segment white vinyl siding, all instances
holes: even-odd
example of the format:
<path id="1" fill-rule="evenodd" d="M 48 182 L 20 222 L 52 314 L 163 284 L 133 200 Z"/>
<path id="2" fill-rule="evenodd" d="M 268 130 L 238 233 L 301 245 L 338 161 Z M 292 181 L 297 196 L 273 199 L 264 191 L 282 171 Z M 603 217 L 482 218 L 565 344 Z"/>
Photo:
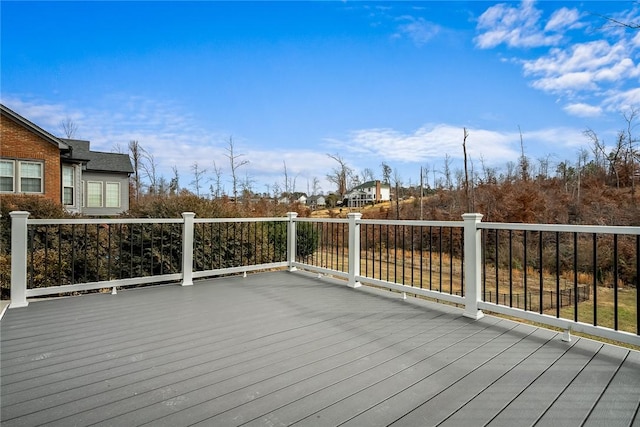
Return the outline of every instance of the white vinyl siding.
<path id="1" fill-rule="evenodd" d="M 120 207 L 120 183 L 112 182 L 105 182 L 105 207 Z"/>
<path id="2" fill-rule="evenodd" d="M 86 202 L 86 207 L 103 207 L 103 187 L 102 182 L 87 181 Z"/>

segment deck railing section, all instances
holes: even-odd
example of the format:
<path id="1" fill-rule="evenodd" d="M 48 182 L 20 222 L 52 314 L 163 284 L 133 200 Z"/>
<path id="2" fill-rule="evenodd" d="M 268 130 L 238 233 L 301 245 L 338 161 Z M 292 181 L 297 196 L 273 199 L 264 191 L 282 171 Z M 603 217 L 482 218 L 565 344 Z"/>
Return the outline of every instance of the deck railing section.
<path id="1" fill-rule="evenodd" d="M 228 274 L 273 268 L 280 268 L 288 266 L 287 258 L 288 242 L 287 218 L 253 218 L 249 219 L 241 218 L 203 219 L 194 218 L 193 247 L 193 279 L 215 275 Z"/>
<path id="2" fill-rule="evenodd" d="M 560 327 L 620 340 L 619 332 L 633 334 L 635 343 L 640 332 L 640 295 L 638 291 L 640 266 L 640 227 L 619 227 L 564 225 L 481 223 L 476 226 L 482 230 L 482 300 L 480 308 Z"/>
<path id="3" fill-rule="evenodd" d="M 612 227 L 524 224 L 482 223 L 480 214 L 465 214 L 462 221 L 363 220 L 359 213 L 350 213 L 346 219 L 297 218 L 297 213 L 289 213 L 286 218 L 236 218 L 216 219 L 196 218 L 194 213 L 184 213 L 182 219 L 74 219 L 54 220 L 28 219 L 27 212 L 12 212 L 12 242 L 11 307 L 26 306 L 28 297 L 169 281 L 181 281 L 182 285 L 192 285 L 195 278 L 276 268 L 303 269 L 346 279 L 351 288 L 366 284 L 464 306 L 464 316 L 477 319 L 487 310 L 558 327 L 640 345 L 640 296 L 638 292 L 640 265 L 640 227 Z"/>
<path id="4" fill-rule="evenodd" d="M 330 274 L 342 278 L 348 278 L 349 264 L 349 236 L 348 221 L 344 219 L 329 219 L 295 218 L 295 260 L 293 264 L 293 268 L 302 268 L 320 273 Z"/>

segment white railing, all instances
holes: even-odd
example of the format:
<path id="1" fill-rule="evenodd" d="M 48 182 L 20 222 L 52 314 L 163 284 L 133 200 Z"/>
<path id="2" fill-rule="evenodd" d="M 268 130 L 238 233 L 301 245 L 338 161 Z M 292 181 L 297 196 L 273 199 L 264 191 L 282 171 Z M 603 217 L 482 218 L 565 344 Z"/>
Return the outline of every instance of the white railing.
<path id="1" fill-rule="evenodd" d="M 175 281 L 189 287 L 198 278 L 278 268 L 302 269 L 345 279 L 348 286 L 356 288 L 363 284 L 376 286 L 400 292 L 404 298 L 409 293 L 463 306 L 463 315 L 473 319 L 481 318 L 484 310 L 503 314 L 560 328 L 566 331 L 578 331 L 640 346 L 637 302 L 631 317 L 635 318 L 634 330 L 621 330 L 618 324 L 618 238 L 629 238 L 636 249 L 634 261 L 636 270 L 635 298 L 638 302 L 637 278 L 639 267 L 637 248 L 640 244 L 640 227 L 615 227 L 521 224 L 481 223 L 481 214 L 465 214 L 462 221 L 415 221 L 363 220 L 359 213 L 350 213 L 346 219 L 324 219 L 298 218 L 296 213 L 289 213 L 286 218 L 268 218 L 216 219 L 196 218 L 194 213 L 183 213 L 182 219 L 29 219 L 29 212 L 12 212 L 11 308 L 24 307 L 32 297 L 95 289 L 125 286 Z M 562 299 L 558 291 L 556 313 L 549 313 L 542 304 L 534 310 L 525 303 L 524 308 L 486 298 L 489 286 L 487 276 L 489 270 L 496 278 L 496 289 L 500 282 L 499 229 L 508 234 L 508 266 L 514 263 L 513 247 L 524 242 L 524 296 L 531 281 L 526 277 L 531 264 L 527 260 L 527 239 L 534 234 L 539 238 L 539 277 L 541 294 L 548 274 L 543 267 L 543 251 L 547 247 L 541 233 L 550 233 L 555 239 L 557 260 L 560 233 L 570 233 L 574 243 L 574 286 L 578 287 L 578 256 L 577 235 L 592 235 L 594 252 L 597 257 L 597 239 L 614 235 L 614 280 L 613 286 L 615 323 L 604 327 L 598 323 L 596 297 L 600 294 L 594 274 L 593 301 L 593 322 L 585 322 L 577 298 L 572 316 L 561 315 Z M 89 225 L 108 228 L 108 241 L 102 251 L 107 254 L 109 265 L 107 279 L 42 287 L 28 287 L 30 246 L 29 227 L 58 226 L 85 227 Z M 180 267 L 175 271 L 154 272 L 154 257 L 150 260 L 151 274 L 136 275 L 130 270 L 128 278 L 111 272 L 111 260 L 128 256 L 115 230 L 113 248 L 111 228 L 135 226 L 176 225 L 180 227 Z M 233 251 L 239 250 L 241 263 L 230 265 L 202 263 L 198 259 L 205 256 L 215 257 L 215 246 L 235 233 L 245 233 L 246 237 L 235 241 Z M 141 257 L 147 252 L 158 252 L 155 256 L 164 265 L 166 239 L 161 228 L 156 233 L 154 247 L 152 230 L 150 246 L 141 245 Z M 490 230 L 495 232 L 495 267 L 487 263 L 488 239 L 486 233 Z M 507 267 L 509 292 L 513 294 L 512 267 Z M 401 264 L 400 279 L 388 273 L 392 265 L 394 269 Z M 560 282 L 560 268 L 558 263 L 555 275 L 556 287 Z M 520 238 L 513 240 L 513 233 L 519 233 Z"/>

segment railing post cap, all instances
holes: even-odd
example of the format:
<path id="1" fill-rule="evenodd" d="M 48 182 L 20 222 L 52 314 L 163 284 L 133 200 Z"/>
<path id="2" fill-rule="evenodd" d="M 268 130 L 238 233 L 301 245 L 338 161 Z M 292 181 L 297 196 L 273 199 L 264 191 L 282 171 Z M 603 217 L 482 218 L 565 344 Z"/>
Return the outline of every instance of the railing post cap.
<path id="1" fill-rule="evenodd" d="M 462 215 L 462 218 L 466 221 L 471 221 L 478 222 L 482 219 L 483 215 L 484 214 L 476 213 L 466 213 Z"/>
<path id="2" fill-rule="evenodd" d="M 359 219 L 362 217 L 362 213 L 355 212 L 353 213 L 348 213 L 347 216 L 348 218 L 352 218 Z"/>
<path id="3" fill-rule="evenodd" d="M 13 211 L 9 213 L 12 218 L 22 218 L 20 217 L 27 218 L 30 214 L 30 212 L 26 211 Z"/>
<path id="4" fill-rule="evenodd" d="M 297 212 L 287 212 L 287 217 L 291 219 L 294 218 L 295 218 L 299 215 L 298 214 Z"/>
<path id="5" fill-rule="evenodd" d="M 193 212 L 184 212 L 181 214 L 183 218 L 190 217 L 194 217 L 197 215 Z"/>

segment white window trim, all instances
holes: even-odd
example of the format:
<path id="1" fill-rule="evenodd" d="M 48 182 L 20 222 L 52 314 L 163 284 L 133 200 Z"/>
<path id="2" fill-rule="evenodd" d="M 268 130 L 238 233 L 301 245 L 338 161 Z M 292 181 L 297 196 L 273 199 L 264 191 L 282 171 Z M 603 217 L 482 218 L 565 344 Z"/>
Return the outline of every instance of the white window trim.
<path id="1" fill-rule="evenodd" d="M 105 182 L 105 186 L 104 197 L 105 201 L 104 206 L 106 208 L 120 208 L 121 206 L 121 183 L 119 182 Z M 109 205 L 107 201 L 108 199 L 107 193 L 107 189 L 110 185 L 116 185 L 118 190 L 117 193 L 117 204 L 113 206 Z"/>
<path id="2" fill-rule="evenodd" d="M 2 159 L 2 162 L 12 163 L 12 169 L 13 171 L 11 176 L 12 180 L 12 190 L 10 191 L 0 191 L 0 193 L 11 194 L 16 192 L 16 161 L 11 159 Z M 2 176 L 6 178 L 10 176 Z"/>
<path id="3" fill-rule="evenodd" d="M 2 161 L 11 162 L 13 163 L 13 191 L 2 191 L 2 193 L 7 194 L 17 193 L 26 194 L 44 194 L 45 190 L 44 174 L 44 162 L 36 160 L 27 160 L 5 159 L 3 157 Z M 34 164 L 40 166 L 40 191 L 22 191 L 21 184 L 21 170 L 21 166 L 24 164 Z"/>
<path id="4" fill-rule="evenodd" d="M 104 186 L 102 181 L 86 181 L 86 199 L 85 206 L 88 208 L 100 208 L 104 207 L 104 196 L 105 198 L 104 190 Z M 90 196 L 89 191 L 89 184 L 99 184 L 100 186 L 101 191 L 100 198 L 100 202 L 99 206 L 94 206 L 90 205 L 89 200 Z"/>
<path id="5" fill-rule="evenodd" d="M 75 167 L 71 166 L 62 166 L 62 175 L 61 179 L 62 187 L 62 201 L 64 206 L 74 206 L 77 204 L 76 183 L 75 185 L 76 179 L 75 175 L 76 171 Z M 64 181 L 64 170 L 70 168 L 71 172 L 72 181 L 70 186 L 65 186 Z M 65 188 L 71 188 L 72 192 L 72 203 L 65 203 L 64 196 Z"/>

